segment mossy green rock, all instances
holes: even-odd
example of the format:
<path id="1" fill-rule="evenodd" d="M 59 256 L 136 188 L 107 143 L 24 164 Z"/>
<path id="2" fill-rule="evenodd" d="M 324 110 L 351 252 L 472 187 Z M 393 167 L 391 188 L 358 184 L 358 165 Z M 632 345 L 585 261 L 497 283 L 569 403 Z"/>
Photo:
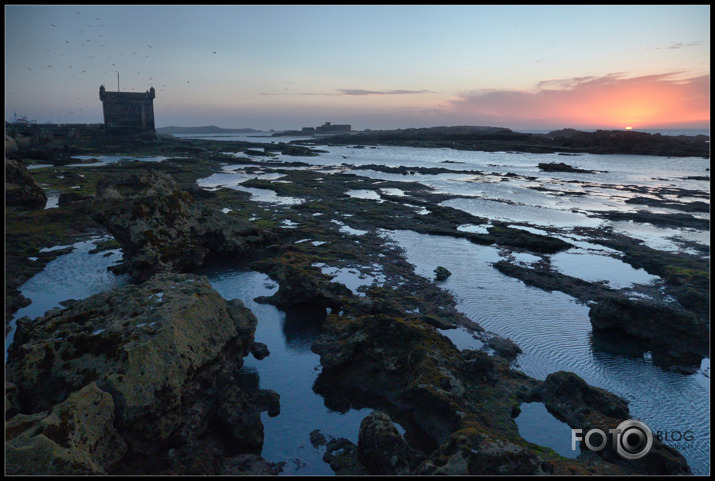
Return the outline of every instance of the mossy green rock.
<path id="1" fill-rule="evenodd" d="M 202 390 L 189 381 L 211 363 L 221 361 L 224 350 L 232 349 L 239 365 L 253 343 L 257 318 L 237 300 L 226 301 L 212 288 L 205 277 L 185 274 L 158 274 L 142 285 L 131 285 L 93 296 L 48 316 L 31 321 L 26 318 L 19 320 L 15 341 L 8 352 L 7 379 L 18 387 L 21 413 L 33 413 L 49 409 L 66 399 L 68 395 L 93 382 L 113 397 L 116 414 L 116 425 L 133 449 L 150 450 L 167 439 L 182 421 L 182 403 Z M 229 401 L 218 405 L 243 406 L 242 402 Z M 262 443 L 262 426 L 258 434 Z M 215 378 L 203 382 L 216 383 Z"/>
<path id="2" fill-rule="evenodd" d="M 106 474 L 108 468 L 121 458 L 126 451 L 126 444 L 114 427 L 114 403 L 111 395 L 97 387 L 96 383 L 91 383 L 69 396 L 67 400 L 53 407 L 51 411 L 29 415 L 19 414 L 6 423 L 6 474 L 62 475 L 67 474 Z"/>
<path id="3" fill-rule="evenodd" d="M 200 266 L 211 255 L 240 256 L 256 246 L 263 245 L 274 240 L 270 233 L 260 230 L 250 223 L 227 215 L 220 211 L 201 206 L 186 192 L 182 190 L 170 175 L 153 171 L 138 171 L 129 174 L 102 178 L 97 184 L 97 201 L 94 206 L 93 219 L 104 226 L 120 243 L 128 263 L 129 272 L 136 281 L 143 282 L 157 272 L 185 272 Z"/>

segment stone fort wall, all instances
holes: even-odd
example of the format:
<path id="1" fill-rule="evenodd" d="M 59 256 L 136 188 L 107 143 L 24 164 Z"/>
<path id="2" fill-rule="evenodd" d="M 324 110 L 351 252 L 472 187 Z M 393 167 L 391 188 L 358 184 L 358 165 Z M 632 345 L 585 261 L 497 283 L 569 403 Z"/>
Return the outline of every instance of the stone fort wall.
<path id="1" fill-rule="evenodd" d="M 155 97 L 155 91 L 153 87 L 148 91 L 144 93 L 126 92 L 107 92 L 103 85 L 100 88 L 100 99 L 103 105 L 104 119 L 104 123 L 107 130 L 118 129 L 145 130 L 155 130 L 153 106 L 153 100 Z"/>

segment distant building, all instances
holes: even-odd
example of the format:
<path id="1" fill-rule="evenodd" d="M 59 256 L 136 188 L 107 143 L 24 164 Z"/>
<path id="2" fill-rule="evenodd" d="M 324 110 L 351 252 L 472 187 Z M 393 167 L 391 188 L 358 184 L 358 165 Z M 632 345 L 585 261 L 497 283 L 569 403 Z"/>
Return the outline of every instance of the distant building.
<path id="1" fill-rule="evenodd" d="M 103 105 L 104 123 L 107 134 L 118 136 L 127 136 L 145 138 L 156 138 L 155 128 L 153 106 L 153 100 L 155 96 L 155 90 L 152 86 L 146 93 L 132 92 L 108 92 L 102 84 L 98 93 Z"/>
<path id="2" fill-rule="evenodd" d="M 349 132 L 352 130 L 350 124 L 346 124 L 340 125 L 341 124 L 332 125 L 331 122 L 325 122 L 324 125 L 315 128 L 315 133 L 328 133 L 345 132 Z"/>

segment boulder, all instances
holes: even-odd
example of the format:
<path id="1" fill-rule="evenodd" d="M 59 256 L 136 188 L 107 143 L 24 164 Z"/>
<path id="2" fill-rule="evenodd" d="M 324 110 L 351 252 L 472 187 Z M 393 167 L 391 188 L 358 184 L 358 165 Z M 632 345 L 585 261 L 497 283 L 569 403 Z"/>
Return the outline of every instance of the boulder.
<path id="1" fill-rule="evenodd" d="M 6 205 L 26 208 L 31 209 L 43 209 L 47 201 L 47 197 L 42 188 L 32 176 L 29 172 L 25 165 L 15 160 L 5 158 L 5 193 Z"/>
<path id="2" fill-rule="evenodd" d="M 650 342 L 654 349 L 674 358 L 698 362 L 709 354 L 709 322 L 688 311 L 642 300 L 636 300 L 623 297 L 608 296 L 590 309 L 589 318 L 595 330 L 614 330 L 624 332 L 628 335 Z"/>
<path id="3" fill-rule="evenodd" d="M 51 411 L 29 415 L 18 414 L 6 423 L 6 474 L 60 475 L 65 474 L 103 474 L 126 453 L 126 444 L 114 427 L 114 403 L 111 395 L 97 387 L 96 383 L 92 382 L 72 394 L 63 402 L 53 407 Z"/>
<path id="4" fill-rule="evenodd" d="M 416 466 L 425 456 L 419 451 L 410 447 L 397 430 L 388 414 L 381 411 L 374 411 L 362 420 L 359 432 L 358 450 L 360 462 L 369 474 L 388 475 L 394 475 L 411 474 Z"/>
<path id="5" fill-rule="evenodd" d="M 189 445 L 217 430 L 233 452 L 259 452 L 263 442 L 263 428 L 259 414 L 262 410 L 279 411 L 277 394 L 240 384 L 235 375 L 254 342 L 256 318 L 239 300 L 225 301 L 202 276 L 166 273 L 157 275 L 140 285 L 130 285 L 90 297 L 34 321 L 25 318 L 18 320 L 14 342 L 8 350 L 7 379 L 18 388 L 18 416 L 31 415 L 51 410 L 92 383 L 113 402 L 111 424 L 126 442 L 128 454 L 113 470 L 119 473 L 144 473 L 159 469 L 154 460 L 170 447 Z"/>
<path id="6" fill-rule="evenodd" d="M 258 342 L 254 342 L 251 348 L 251 352 L 257 360 L 261 360 L 268 356 L 270 353 L 267 346 L 263 343 Z"/>
<path id="7" fill-rule="evenodd" d="M 345 438 L 338 438 L 329 440 L 326 446 L 326 451 L 322 459 L 331 466 L 336 475 L 342 475 L 359 476 L 368 474 L 359 461 L 358 446 L 351 441 Z"/>
<path id="8" fill-rule="evenodd" d="M 550 413 L 575 429 L 581 429 L 585 432 L 593 428 L 597 428 L 605 431 L 617 427 L 625 420 L 630 418 L 627 401 L 619 396 L 599 388 L 588 385 L 583 379 L 571 372 L 560 371 L 548 375 L 544 381 L 531 392 L 531 399 L 543 402 Z M 670 475 L 692 474 L 684 457 L 676 450 L 666 445 L 654 437 L 652 447 L 648 454 L 639 459 L 633 460 L 626 459 L 618 454 L 610 442 L 605 449 L 597 452 L 598 456 L 632 474 Z"/>
<path id="9" fill-rule="evenodd" d="M 88 196 L 77 192 L 70 192 L 66 193 L 63 193 L 59 195 L 58 202 L 58 206 L 62 207 L 71 204 L 83 201 L 92 199 L 92 196 Z"/>
<path id="10" fill-rule="evenodd" d="M 438 281 L 443 281 L 447 279 L 451 274 L 451 272 L 447 269 L 441 266 L 438 266 L 435 270 L 435 280 Z"/>
<path id="11" fill-rule="evenodd" d="M 109 231 L 122 246 L 129 272 L 136 281 L 143 282 L 157 272 L 185 272 L 200 266 L 211 256 L 241 256 L 253 248 L 275 241 L 273 234 L 257 228 L 252 224 L 227 215 L 220 211 L 201 206 L 187 193 L 181 190 L 172 177 L 165 173 L 152 171 L 143 171 L 115 177 L 103 177 L 97 184 L 95 211 L 92 216 Z"/>
<path id="12" fill-rule="evenodd" d="M 532 451 L 507 440 L 494 438 L 484 433 L 466 428 L 453 433 L 447 442 L 436 451 L 415 470 L 418 475 L 525 475 L 542 474 L 540 458 Z"/>
<path id="13" fill-rule="evenodd" d="M 267 271 L 271 278 L 279 283 L 279 290 L 270 297 L 258 297 L 257 301 L 273 304 L 282 307 L 313 305 L 338 309 L 343 305 L 347 299 L 353 297 L 352 292 L 344 284 L 333 282 L 331 276 L 324 274 L 301 255 L 287 250 L 281 257 L 267 261 L 261 261 L 253 264 L 257 269 Z"/>

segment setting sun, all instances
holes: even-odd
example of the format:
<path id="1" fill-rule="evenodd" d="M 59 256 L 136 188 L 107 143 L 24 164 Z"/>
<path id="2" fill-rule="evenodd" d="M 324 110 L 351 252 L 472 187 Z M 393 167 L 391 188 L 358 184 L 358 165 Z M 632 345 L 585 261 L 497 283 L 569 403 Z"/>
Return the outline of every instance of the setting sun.
<path id="1" fill-rule="evenodd" d="M 624 128 L 627 130 L 631 130 L 633 128 L 629 126 Z"/>

